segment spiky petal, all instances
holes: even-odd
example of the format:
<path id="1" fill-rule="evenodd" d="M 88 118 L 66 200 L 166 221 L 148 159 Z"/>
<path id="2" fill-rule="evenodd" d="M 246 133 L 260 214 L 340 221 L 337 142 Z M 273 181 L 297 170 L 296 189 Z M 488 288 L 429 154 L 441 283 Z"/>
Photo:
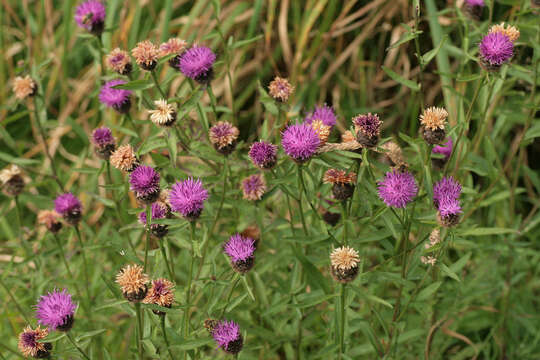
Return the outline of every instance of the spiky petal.
<path id="1" fill-rule="evenodd" d="M 407 171 L 402 172 L 395 170 L 386 173 L 385 178 L 377 183 L 379 184 L 378 190 L 379 196 L 387 206 L 398 208 L 403 208 L 410 202 L 411 202 L 418 192 L 418 188 L 415 180 L 412 174 Z"/>
<path id="2" fill-rule="evenodd" d="M 313 128 L 304 122 L 303 124 L 297 124 L 288 126 L 282 134 L 282 145 L 285 152 L 293 159 L 301 162 L 306 161 L 314 155 L 320 144 L 320 140 L 317 134 Z"/>
<path id="3" fill-rule="evenodd" d="M 71 294 L 68 293 L 66 289 L 59 291 L 56 289 L 46 295 L 41 296 L 36 308 L 36 315 L 39 324 L 47 326 L 54 330 L 66 324 L 67 321 L 72 318 L 77 307 L 75 303 L 72 300 Z"/>
<path id="4" fill-rule="evenodd" d="M 191 177 L 185 180 L 176 182 L 172 187 L 169 196 L 169 202 L 173 211 L 182 213 L 181 214 L 188 219 L 197 218 L 203 209 L 204 202 L 208 197 L 208 191 L 204 188 L 200 179 L 195 180 Z"/>
<path id="5" fill-rule="evenodd" d="M 305 121 L 307 124 L 311 124 L 313 121 L 318 120 L 322 121 L 323 124 L 330 127 L 335 126 L 337 118 L 333 108 L 324 104 L 323 106 L 316 106 L 314 111 L 310 113 L 306 116 Z"/>

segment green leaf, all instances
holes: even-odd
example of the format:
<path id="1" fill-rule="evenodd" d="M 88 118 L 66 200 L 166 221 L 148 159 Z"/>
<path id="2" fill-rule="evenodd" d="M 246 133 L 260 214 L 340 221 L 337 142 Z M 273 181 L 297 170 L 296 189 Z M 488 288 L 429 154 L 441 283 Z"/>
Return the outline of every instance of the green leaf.
<path id="1" fill-rule="evenodd" d="M 390 69 L 385 66 L 382 66 L 383 71 L 391 78 L 397 82 L 409 88 L 414 91 L 418 91 L 420 89 L 420 85 L 417 83 L 413 81 L 404 78 Z"/>
<path id="2" fill-rule="evenodd" d="M 535 138 L 540 137 L 540 123 L 537 123 L 532 126 L 532 127 L 528 129 L 527 133 L 525 134 L 524 141 L 530 140 Z"/>
<path id="3" fill-rule="evenodd" d="M 395 48 L 400 46 L 401 45 L 414 39 L 419 35 L 423 32 L 422 31 L 419 31 L 415 32 L 407 32 L 402 35 L 397 41 L 389 46 L 386 50 L 387 51 Z"/>
<path id="4" fill-rule="evenodd" d="M 454 272 L 444 264 L 441 264 L 440 267 L 443 273 L 446 275 L 459 282 L 461 282 L 461 281 L 456 273 Z"/>
<path id="5" fill-rule="evenodd" d="M 264 106 L 267 111 L 273 115 L 276 116 L 278 115 L 278 108 L 273 98 L 270 97 L 266 91 L 261 85 L 259 81 L 258 85 L 258 89 L 260 94 L 260 99 Z"/>
<path id="6" fill-rule="evenodd" d="M 424 66 L 428 64 L 437 54 L 448 37 L 446 34 L 442 39 L 437 47 L 429 51 L 422 56 L 422 63 Z"/>
<path id="7" fill-rule="evenodd" d="M 148 89 L 153 87 L 154 85 L 152 81 L 143 79 L 138 79 L 140 80 L 134 80 L 126 83 L 113 86 L 112 88 L 116 89 L 133 90 L 143 90 Z"/>
<path id="8" fill-rule="evenodd" d="M 471 229 L 468 229 L 458 233 L 458 235 L 463 236 L 479 236 L 494 235 L 503 234 L 514 233 L 518 232 L 514 229 L 508 228 L 475 228 Z"/>
<path id="9" fill-rule="evenodd" d="M 421 301 L 427 299 L 433 295 L 438 289 L 441 285 L 443 281 L 438 281 L 431 284 L 422 290 L 418 295 L 417 300 Z"/>
<path id="10" fill-rule="evenodd" d="M 329 300 L 339 295 L 335 294 L 332 294 L 328 295 L 322 294 L 321 295 L 313 296 L 306 297 L 302 299 L 302 301 L 296 304 L 291 304 L 290 306 L 297 308 L 305 308 L 314 306 L 321 303 Z"/>

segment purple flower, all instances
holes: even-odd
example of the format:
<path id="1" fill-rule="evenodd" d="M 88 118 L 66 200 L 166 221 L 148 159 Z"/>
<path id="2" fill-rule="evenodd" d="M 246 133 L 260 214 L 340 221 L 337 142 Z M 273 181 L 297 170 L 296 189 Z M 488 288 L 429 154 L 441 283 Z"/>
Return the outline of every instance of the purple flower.
<path id="1" fill-rule="evenodd" d="M 473 6 L 484 7 L 485 5 L 484 0 L 465 0 L 465 1 L 467 5 L 472 7 Z"/>
<path id="2" fill-rule="evenodd" d="M 212 335 L 216 343 L 226 352 L 234 354 L 238 353 L 241 349 L 243 344 L 242 337 L 238 324 L 233 321 L 228 321 L 219 321 L 216 325 L 212 331 Z"/>
<path id="3" fill-rule="evenodd" d="M 332 127 L 336 124 L 336 116 L 333 108 L 326 105 L 322 106 L 316 106 L 314 111 L 310 113 L 306 116 L 305 121 L 307 124 L 311 124 L 315 120 L 321 120 L 324 125 Z"/>
<path id="4" fill-rule="evenodd" d="M 149 194 L 155 193 L 159 191 L 159 185 L 160 177 L 159 173 L 149 166 L 141 165 L 134 170 L 130 175 L 130 189 L 136 193 L 141 196 L 145 196 Z"/>
<path id="5" fill-rule="evenodd" d="M 212 72 L 212 68 L 216 58 L 216 56 L 209 47 L 200 46 L 193 46 L 182 54 L 180 58 L 179 65 L 180 71 L 186 76 L 192 79 L 197 80 L 208 77 Z"/>
<path id="6" fill-rule="evenodd" d="M 489 65 L 495 66 L 499 66 L 503 64 L 509 60 L 513 55 L 513 51 L 514 47 L 513 43 L 508 36 L 497 32 L 493 33 L 490 33 L 484 36 L 479 46 L 480 55 L 482 60 Z"/>
<path id="7" fill-rule="evenodd" d="M 110 144 L 114 144 L 115 142 L 114 138 L 110 129 L 106 127 L 101 127 L 95 129 L 92 134 L 92 140 L 95 145 L 102 147 Z"/>
<path id="8" fill-rule="evenodd" d="M 173 185 L 169 194 L 169 202 L 173 211 L 182 213 L 180 214 L 189 219 L 196 219 L 200 214 L 203 208 L 204 202 L 208 197 L 208 192 L 204 188 L 200 179 L 195 180 L 191 177 L 185 180 L 177 182 Z"/>
<path id="9" fill-rule="evenodd" d="M 55 206 L 55 211 L 60 214 L 64 216 L 67 214 L 77 211 L 80 212 L 82 207 L 80 201 L 71 193 L 67 193 L 60 195 L 56 198 L 54 202 Z"/>
<path id="10" fill-rule="evenodd" d="M 225 254 L 228 255 L 233 262 L 244 261 L 248 259 L 248 258 L 252 258 L 255 250 L 255 240 L 248 237 L 244 237 L 240 234 L 236 234 L 231 236 L 226 244 L 225 243 L 224 250 Z"/>
<path id="11" fill-rule="evenodd" d="M 249 151 L 249 156 L 252 161 L 254 165 L 262 169 L 271 169 L 276 164 L 277 158 L 277 146 L 264 141 L 260 141 L 252 144 Z"/>
<path id="12" fill-rule="evenodd" d="M 99 96 L 99 100 L 108 107 L 112 107 L 116 110 L 120 112 L 128 112 L 125 110 L 129 110 L 130 100 L 129 98 L 132 93 L 130 90 L 118 89 L 113 88 L 113 86 L 124 84 L 127 82 L 121 79 L 116 79 L 106 82 L 102 87 Z"/>
<path id="13" fill-rule="evenodd" d="M 378 182 L 379 186 L 378 189 L 379 197 L 383 200 L 386 205 L 397 208 L 403 208 L 417 195 L 418 188 L 413 175 L 407 171 L 401 172 L 395 170 L 386 173 L 384 180 Z"/>
<path id="14" fill-rule="evenodd" d="M 444 156 L 446 160 L 450 157 L 452 152 L 453 146 L 453 141 L 451 137 L 449 137 L 447 141 L 444 145 L 438 145 L 433 147 L 432 152 L 433 153 L 435 153 L 440 154 Z"/>
<path id="15" fill-rule="evenodd" d="M 154 202 L 151 206 L 151 212 L 152 220 L 165 218 L 167 213 L 167 208 L 162 204 L 158 202 Z M 147 219 L 145 210 L 139 214 L 139 221 L 144 225 L 146 225 L 146 219 Z M 151 226 L 155 225 L 157 224 L 151 224 L 153 225 Z"/>
<path id="16" fill-rule="evenodd" d="M 445 197 L 438 202 L 438 210 L 439 212 L 442 217 L 447 217 L 453 215 L 455 215 L 462 212 L 461 207 L 459 203 L 459 200 L 455 198 Z"/>
<path id="17" fill-rule="evenodd" d="M 320 140 L 317 134 L 313 128 L 307 124 L 303 123 L 304 124 L 297 124 L 288 126 L 282 133 L 282 145 L 285 152 L 296 161 L 307 161 L 316 151 L 320 144 Z"/>
<path id="18" fill-rule="evenodd" d="M 255 174 L 243 179 L 242 182 L 243 198 L 249 200 L 253 201 L 260 200 L 266 191 L 266 185 L 264 177 L 260 174 Z"/>
<path id="19" fill-rule="evenodd" d="M 433 190 L 433 199 L 436 206 L 439 207 L 439 204 L 445 199 L 458 199 L 461 193 L 461 185 L 451 176 L 447 177 L 444 177 L 434 185 Z"/>
<path id="20" fill-rule="evenodd" d="M 105 19 L 106 13 L 105 5 L 100 1 L 94 0 L 90 0 L 81 4 L 76 8 L 75 15 L 75 19 L 78 25 L 79 26 L 91 32 L 99 35 L 103 31 L 103 27 Z"/>
<path id="21" fill-rule="evenodd" d="M 64 327 L 72 323 L 74 313 L 77 305 L 72 300 L 71 296 L 65 288 L 60 292 L 55 289 L 52 293 L 48 293 L 47 295 L 41 296 L 36 308 L 36 318 L 38 319 L 38 323 L 49 327 L 53 330 Z"/>

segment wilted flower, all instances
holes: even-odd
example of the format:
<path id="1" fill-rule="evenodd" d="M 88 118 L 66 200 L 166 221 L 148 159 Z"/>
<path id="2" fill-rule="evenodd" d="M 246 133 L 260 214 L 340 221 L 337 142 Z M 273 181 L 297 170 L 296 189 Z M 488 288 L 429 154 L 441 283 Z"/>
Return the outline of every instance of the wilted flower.
<path id="1" fill-rule="evenodd" d="M 282 145 L 285 152 L 295 161 L 300 163 L 305 162 L 311 158 L 316 152 L 320 144 L 320 140 L 316 132 L 310 125 L 304 123 L 302 124 L 289 125 L 282 133 Z"/>
<path id="2" fill-rule="evenodd" d="M 141 201 L 146 204 L 153 203 L 159 196 L 160 188 L 159 184 L 160 180 L 160 174 L 151 167 L 142 165 L 136 168 L 130 175 L 130 189 L 135 192 L 137 199 Z"/>
<path id="3" fill-rule="evenodd" d="M 191 177 L 183 181 L 179 181 L 174 184 L 169 194 L 169 202 L 173 211 L 181 213 L 187 220 L 194 221 L 199 217 L 203 209 L 204 202 L 208 197 L 208 192 L 204 188 L 200 179 L 195 180 Z"/>
<path id="4" fill-rule="evenodd" d="M 181 72 L 186 76 L 202 84 L 207 84 L 213 79 L 213 65 L 216 59 L 216 56 L 210 48 L 202 46 L 193 46 L 187 50 L 181 55 L 178 66 Z"/>
<path id="5" fill-rule="evenodd" d="M 505 35 L 514 43 L 520 36 L 520 32 L 516 27 L 509 25 L 505 25 L 504 21 L 503 23 L 495 25 L 492 26 L 489 30 L 489 34 L 495 33 L 499 33 Z"/>
<path id="6" fill-rule="evenodd" d="M 142 266 L 138 265 L 125 265 L 116 276 L 116 282 L 121 288 L 124 297 L 131 302 L 137 302 L 144 299 L 148 291 L 147 284 L 149 280 L 148 275 L 145 274 Z"/>
<path id="7" fill-rule="evenodd" d="M 483 37 L 481 42 L 479 45 L 479 50 L 481 63 L 487 70 L 492 71 L 498 70 L 502 65 L 510 60 L 513 55 L 514 45 L 508 35 L 498 32 L 492 32 Z"/>
<path id="8" fill-rule="evenodd" d="M 390 162 L 390 165 L 396 167 L 401 170 L 405 170 L 408 166 L 403 156 L 402 148 L 394 141 L 390 141 L 385 143 L 380 147 L 387 151 L 384 153 L 387 158 Z"/>
<path id="9" fill-rule="evenodd" d="M 332 107 L 325 105 L 323 106 L 316 106 L 314 111 L 310 113 L 306 116 L 305 121 L 308 125 L 315 121 L 319 120 L 325 125 L 331 127 L 336 124 L 336 115 Z"/>
<path id="10" fill-rule="evenodd" d="M 242 180 L 242 185 L 243 197 L 244 199 L 253 201 L 260 200 L 266 191 L 266 185 L 264 177 L 260 174 L 254 174 Z"/>
<path id="11" fill-rule="evenodd" d="M 96 152 L 99 157 L 105 160 L 108 160 L 115 149 L 115 140 L 110 129 L 106 127 L 101 127 L 95 129 L 92 134 L 92 141 L 96 147 Z"/>
<path id="12" fill-rule="evenodd" d="M 432 162 L 435 168 L 440 169 L 442 169 L 450 157 L 453 149 L 453 142 L 451 137 L 449 137 L 446 143 L 442 145 L 433 146 L 432 153 L 439 154 L 445 156 L 441 159 L 437 158 L 432 158 Z"/>
<path id="13" fill-rule="evenodd" d="M 177 113 L 173 105 L 167 103 L 167 101 L 163 99 L 160 100 L 154 101 L 156 109 L 150 110 L 147 111 L 150 113 L 150 118 L 153 123 L 158 126 L 163 126 L 168 127 L 172 126 L 175 122 L 177 118 Z"/>
<path id="14" fill-rule="evenodd" d="M 0 171 L 0 182 L 4 193 L 9 196 L 15 196 L 19 195 L 22 191 L 24 187 L 25 183 L 21 173 L 20 169 L 16 164 L 12 164 Z"/>
<path id="15" fill-rule="evenodd" d="M 36 308 L 36 314 L 39 324 L 47 326 L 53 330 L 68 331 L 71 329 L 74 321 L 74 313 L 77 307 L 75 303 L 72 300 L 71 294 L 68 293 L 66 289 L 58 292 L 56 289 L 46 295 L 41 296 Z"/>
<path id="16" fill-rule="evenodd" d="M 263 170 L 272 169 L 276 165 L 277 161 L 277 146 L 264 141 L 260 141 L 252 144 L 249 151 L 249 156 L 252 161 L 254 165 Z"/>
<path id="17" fill-rule="evenodd" d="M 402 171 L 393 170 L 386 173 L 385 178 L 381 181 L 378 182 L 379 187 L 378 188 L 379 197 L 383 200 L 386 205 L 397 208 L 404 208 L 416 196 L 418 189 L 416 182 L 412 174 L 407 171 Z"/>
<path id="18" fill-rule="evenodd" d="M 52 350 L 52 344 L 48 342 L 42 342 L 38 341 L 47 337 L 49 333 L 47 328 L 41 329 L 39 324 L 35 330 L 28 326 L 19 334 L 18 348 L 25 357 L 42 358 L 48 358 L 50 355 L 50 350 Z"/>
<path id="19" fill-rule="evenodd" d="M 37 218 L 38 224 L 44 225 L 49 231 L 53 233 L 57 233 L 62 227 L 62 223 L 60 221 L 60 214 L 53 210 L 41 210 L 38 214 Z"/>
<path id="20" fill-rule="evenodd" d="M 170 281 L 164 278 L 160 278 L 152 281 L 152 285 L 146 296 L 142 302 L 146 304 L 153 304 L 164 307 L 170 308 L 174 301 L 174 284 Z M 167 313 L 157 310 L 152 310 L 156 315 L 161 315 L 163 316 Z"/>
<path id="21" fill-rule="evenodd" d="M 254 265 L 255 240 L 249 237 L 245 237 L 239 234 L 232 235 L 224 246 L 224 252 L 230 258 L 231 264 L 234 270 L 241 274 L 248 272 Z"/>
<path id="22" fill-rule="evenodd" d="M 219 121 L 209 129 L 209 137 L 210 141 L 216 150 L 222 154 L 227 155 L 231 153 L 235 149 L 237 141 L 239 135 L 239 131 L 237 127 L 228 122 L 223 121 Z"/>
<path id="23" fill-rule="evenodd" d="M 482 14 L 483 9 L 485 6 L 484 0 L 465 0 L 463 6 L 464 11 L 467 13 L 474 19 L 479 20 Z"/>
<path id="24" fill-rule="evenodd" d="M 176 70 L 179 70 L 180 56 L 185 50 L 187 44 L 184 40 L 177 38 L 171 38 L 166 42 L 161 44 L 159 48 L 159 56 L 163 57 L 171 55 L 176 55 L 169 59 L 169 65 Z"/>
<path id="25" fill-rule="evenodd" d="M 115 151 L 111 154 L 110 159 L 110 163 L 116 168 L 123 171 L 130 172 L 134 171 L 138 165 L 138 160 L 131 145 L 130 144 L 126 144 L 121 146 Z"/>
<path id="26" fill-rule="evenodd" d="M 344 246 L 336 249 L 332 251 L 330 255 L 331 263 L 331 274 L 335 280 L 341 283 L 346 283 L 350 282 L 354 280 L 358 274 L 358 268 L 359 256 L 357 251 L 350 247 Z"/>
<path id="27" fill-rule="evenodd" d="M 106 13 L 105 5 L 100 1 L 94 0 L 90 0 L 84 2 L 77 7 L 75 13 L 75 19 L 79 27 L 83 28 L 95 35 L 98 36 L 103 32 Z"/>
<path id="28" fill-rule="evenodd" d="M 314 120 L 309 124 L 313 129 L 316 133 L 319 138 L 320 142 L 320 146 L 324 145 L 327 141 L 331 132 L 331 126 L 325 125 L 322 120 Z"/>
<path id="29" fill-rule="evenodd" d="M 132 49 L 131 53 L 135 59 L 136 63 L 143 69 L 148 71 L 152 71 L 156 67 L 159 54 L 159 50 L 150 40 L 145 40 L 140 42 Z"/>
<path id="30" fill-rule="evenodd" d="M 354 192 L 357 177 L 354 172 L 347 173 L 345 170 L 330 169 L 325 172 L 323 178 L 323 182 L 328 183 L 333 185 L 332 190 L 334 197 L 338 200 L 342 201 L 346 200 L 352 196 Z"/>
<path id="31" fill-rule="evenodd" d="M 286 78 L 282 78 L 277 76 L 269 83 L 269 93 L 271 97 L 278 101 L 283 102 L 287 102 L 294 89 Z"/>
<path id="32" fill-rule="evenodd" d="M 420 121 L 422 126 L 422 134 L 425 141 L 429 144 L 437 144 L 441 143 L 444 139 L 446 134 L 445 131 L 445 123 L 448 116 L 448 112 L 443 108 L 433 107 L 425 109 L 420 117 Z"/>
<path id="33" fill-rule="evenodd" d="M 69 224 L 73 225 L 77 225 L 81 218 L 82 206 L 79 200 L 71 193 L 65 193 L 57 197 L 54 202 L 55 206 L 55 211 L 60 214 Z"/>
<path id="34" fill-rule="evenodd" d="M 153 220 L 166 218 L 168 210 L 165 205 L 157 201 L 151 204 L 151 219 L 152 217 L 151 230 L 153 235 L 159 238 L 162 238 L 168 234 L 168 226 L 163 224 L 157 224 L 153 223 Z M 147 216 L 146 211 L 142 211 L 139 215 L 139 220 L 142 224 L 146 226 L 147 222 Z"/>
<path id="35" fill-rule="evenodd" d="M 368 148 L 373 147 L 378 143 L 379 139 L 382 122 L 377 114 L 368 113 L 367 115 L 359 115 L 353 118 L 352 121 L 355 127 L 356 135 L 356 140 L 363 146 Z"/>
<path id="36" fill-rule="evenodd" d="M 99 100 L 105 105 L 114 109 L 118 112 L 123 114 L 128 113 L 131 105 L 130 95 L 133 93 L 129 90 L 121 89 L 114 88 L 114 86 L 126 84 L 127 82 L 121 79 L 116 79 L 106 82 L 102 87 L 99 96 Z"/>
<path id="37" fill-rule="evenodd" d="M 233 321 L 219 321 L 212 329 L 211 333 L 215 341 L 222 350 L 230 354 L 236 354 L 240 352 L 243 346 L 243 338 L 238 325 Z"/>
<path id="38" fill-rule="evenodd" d="M 30 96 L 34 96 L 37 92 L 37 85 L 35 81 L 28 75 L 24 77 L 17 76 L 13 82 L 13 90 L 15 95 L 17 99 L 22 100 Z"/>
<path id="39" fill-rule="evenodd" d="M 129 54 L 125 51 L 119 48 L 115 48 L 107 55 L 106 60 L 106 64 L 108 68 L 122 75 L 127 75 L 131 73 L 132 69 L 131 58 L 130 60 Z"/>

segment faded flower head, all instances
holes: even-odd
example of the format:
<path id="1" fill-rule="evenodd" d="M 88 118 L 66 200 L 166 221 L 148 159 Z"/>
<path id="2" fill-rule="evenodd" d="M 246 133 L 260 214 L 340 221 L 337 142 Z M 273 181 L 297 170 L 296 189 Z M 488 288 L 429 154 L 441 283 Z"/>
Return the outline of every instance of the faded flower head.
<path id="1" fill-rule="evenodd" d="M 60 194 L 54 201 L 55 207 L 55 211 L 63 216 L 63 217 L 69 224 L 76 225 L 79 221 L 81 217 L 82 205 L 78 199 L 71 193 Z"/>
<path id="2" fill-rule="evenodd" d="M 135 264 L 136 265 L 128 265 L 124 266 L 116 276 L 116 283 L 119 285 L 124 296 L 128 301 L 135 302 L 144 299 L 147 293 L 147 284 L 149 280 L 148 275 L 144 273 L 143 267 Z"/>
<path id="3" fill-rule="evenodd" d="M 107 82 L 103 85 L 100 92 L 99 97 L 100 102 L 109 107 L 113 108 L 117 111 L 121 113 L 128 113 L 131 103 L 130 96 L 133 93 L 129 90 L 119 89 L 114 88 L 114 86 L 126 84 L 126 81 L 121 79 L 116 79 Z"/>
<path id="4" fill-rule="evenodd" d="M 356 184 L 356 175 L 353 171 L 348 173 L 344 170 L 332 169 L 328 169 L 325 173 L 323 177 L 323 182 L 333 184 Z"/>
<path id="5" fill-rule="evenodd" d="M 413 175 L 407 171 L 402 172 L 394 170 L 386 173 L 385 178 L 381 181 L 378 182 L 378 190 L 379 196 L 387 206 L 398 208 L 403 208 L 410 202 L 411 202 L 418 192 L 418 188 Z"/>
<path id="6" fill-rule="evenodd" d="M 118 48 L 113 49 L 106 57 L 106 64 L 108 68 L 122 75 L 126 75 L 131 73 L 132 69 L 131 60 L 127 52 Z"/>
<path id="7" fill-rule="evenodd" d="M 277 161 L 277 146 L 267 142 L 263 141 L 259 141 L 252 144 L 249 151 L 249 156 L 254 165 L 263 170 L 270 169 L 274 167 Z"/>
<path id="8" fill-rule="evenodd" d="M 5 168 L 0 171 L 0 183 L 4 188 L 4 190 L 7 190 L 8 195 L 14 196 L 19 194 L 24 186 L 24 182 L 20 168 L 16 164 L 11 164 Z"/>
<path id="9" fill-rule="evenodd" d="M 359 131 L 369 138 L 378 137 L 380 133 L 382 122 L 377 114 L 369 113 L 365 115 L 359 115 L 353 118 L 352 121 L 354 125 L 357 132 Z"/>
<path id="10" fill-rule="evenodd" d="M 187 42 L 181 39 L 177 38 L 171 38 L 166 41 L 159 46 L 159 55 L 160 57 L 164 57 L 170 55 L 179 55 L 183 53 L 186 47 L 187 43 Z"/>
<path id="11" fill-rule="evenodd" d="M 492 26 L 489 30 L 489 34 L 495 33 L 499 33 L 503 35 L 506 35 L 510 40 L 510 41 L 514 43 L 520 36 L 520 32 L 516 27 L 509 25 L 505 25 L 504 21 L 503 23 L 495 25 Z"/>
<path id="12" fill-rule="evenodd" d="M 90 0 L 82 3 L 76 8 L 75 15 L 75 19 L 79 27 L 83 28 L 87 30 L 95 35 L 100 35 L 103 31 L 106 13 L 105 5 L 100 1 L 94 0 Z"/>
<path id="13" fill-rule="evenodd" d="M 137 64 L 143 69 L 149 71 L 153 70 L 157 64 L 159 54 L 159 50 L 150 40 L 145 40 L 140 42 L 132 49 L 131 53 L 135 60 Z"/>
<path id="14" fill-rule="evenodd" d="M 199 217 L 203 209 L 204 202 L 208 197 L 208 191 L 204 188 L 200 179 L 195 180 L 191 177 L 185 180 L 176 182 L 173 186 L 169 194 L 169 202 L 173 211 L 180 212 L 183 216 L 189 220 L 194 220 Z"/>
<path id="15" fill-rule="evenodd" d="M 233 268 L 238 272 L 243 274 L 250 270 L 253 266 L 254 262 L 255 240 L 249 237 L 245 237 L 239 234 L 234 234 L 236 235 L 231 236 L 224 246 L 224 251 L 226 255 L 230 258 Z"/>
<path id="16" fill-rule="evenodd" d="M 203 46 L 193 46 L 187 50 L 181 55 L 178 66 L 181 72 L 186 76 L 200 83 L 207 83 L 212 80 L 213 72 L 213 65 L 216 59 L 216 56 L 210 48 Z"/>
<path id="17" fill-rule="evenodd" d="M 53 210 L 41 210 L 38 214 L 37 218 L 38 224 L 44 225 L 47 229 L 53 233 L 57 233 L 61 229 L 62 225 L 60 221 L 60 214 Z"/>
<path id="18" fill-rule="evenodd" d="M 242 180 L 242 184 L 243 196 L 244 199 L 253 201 L 260 200 L 266 191 L 267 187 L 266 188 L 266 183 L 263 175 L 259 174 L 254 174 Z"/>
<path id="19" fill-rule="evenodd" d="M 238 325 L 233 321 L 228 321 L 219 321 L 214 327 L 211 332 L 214 339 L 218 346 L 227 353 L 232 354 L 236 354 L 240 352 L 243 346 L 243 339 Z"/>
<path id="20" fill-rule="evenodd" d="M 332 107 L 325 105 L 323 106 L 316 106 L 314 111 L 310 113 L 306 116 L 305 121 L 307 124 L 311 124 L 314 121 L 319 120 L 325 125 L 331 127 L 335 125 L 337 117 Z"/>
<path id="21" fill-rule="evenodd" d="M 446 198 L 454 199 L 458 199 L 461 193 L 461 185 L 451 176 L 447 176 L 449 177 L 444 177 L 433 186 L 433 199 L 436 206 L 442 201 Z"/>
<path id="22" fill-rule="evenodd" d="M 134 170 L 138 165 L 138 161 L 134 151 L 130 144 L 126 144 L 119 147 L 111 154 L 110 159 L 110 163 L 116 168 L 123 171 L 130 172 Z"/>
<path id="23" fill-rule="evenodd" d="M 357 251 L 350 247 L 345 246 L 334 249 L 330 255 L 331 265 L 335 268 L 341 270 L 348 270 L 354 268 L 358 266 L 359 259 L 359 255 Z"/>
<path id="24" fill-rule="evenodd" d="M 435 153 L 440 154 L 444 156 L 446 160 L 450 158 L 452 152 L 453 146 L 453 142 L 451 137 L 449 137 L 447 141 L 444 145 L 438 145 L 433 147 L 432 152 L 433 153 Z"/>
<path id="25" fill-rule="evenodd" d="M 36 308 L 36 318 L 38 319 L 38 323 L 49 327 L 53 330 L 68 331 L 71 327 L 73 323 L 73 316 L 77 306 L 72 300 L 71 294 L 68 293 L 66 289 L 59 291 L 56 289 L 46 295 L 41 296 Z"/>
<path id="26" fill-rule="evenodd" d="M 174 284 L 167 279 L 161 278 L 152 281 L 152 285 L 145 298 L 144 297 L 143 303 L 148 304 L 155 304 L 164 307 L 170 308 L 174 301 Z M 164 315 L 163 311 L 158 314 Z"/>
<path id="27" fill-rule="evenodd" d="M 220 121 L 209 129 L 209 137 L 210 141 L 214 147 L 217 151 L 223 154 L 230 154 L 234 150 L 239 135 L 239 131 L 237 127 L 228 122 L 224 121 Z"/>
<path id="28" fill-rule="evenodd" d="M 277 76 L 269 83 L 269 93 L 271 97 L 278 101 L 282 102 L 286 102 L 294 90 L 294 88 L 289 82 L 286 78 L 282 78 Z"/>
<path id="29" fill-rule="evenodd" d="M 47 337 L 49 333 L 48 328 L 43 329 L 38 325 L 36 329 L 32 329 L 30 326 L 26 326 L 23 331 L 19 335 L 18 347 L 24 357 L 45 358 L 49 357 L 49 352 L 52 348 L 51 344 L 38 341 Z"/>
<path id="30" fill-rule="evenodd" d="M 485 5 L 484 0 L 465 0 L 465 3 L 469 6 L 473 6 L 484 7 Z"/>
<path id="31" fill-rule="evenodd" d="M 30 96 L 34 96 L 37 91 L 37 85 L 35 81 L 28 75 L 24 77 L 17 76 L 13 82 L 13 91 L 17 99 L 22 100 Z"/>
<path id="32" fill-rule="evenodd" d="M 320 146 L 326 143 L 330 135 L 331 130 L 331 126 L 325 125 L 322 120 L 316 119 L 318 120 L 313 120 L 310 125 L 316 133 L 319 138 L 320 142 Z"/>
<path id="33" fill-rule="evenodd" d="M 165 126 L 167 127 L 173 125 L 177 118 L 177 113 L 174 106 L 172 104 L 168 104 L 166 100 L 162 99 L 154 101 L 156 108 L 152 110 L 148 110 L 149 114 L 150 114 L 150 118 L 153 123 L 158 126 Z"/>
<path id="34" fill-rule="evenodd" d="M 496 69 L 506 62 L 508 62 L 513 55 L 514 45 L 510 38 L 505 34 L 498 32 L 492 32 L 483 37 L 481 42 L 479 45 L 479 51 L 482 62 L 487 68 L 491 70 Z"/>
<path id="35" fill-rule="evenodd" d="M 304 162 L 310 159 L 316 152 L 320 144 L 320 140 L 316 132 L 310 125 L 305 123 L 301 124 L 289 125 L 282 133 L 282 145 L 285 152 L 296 161 Z"/>
<path id="36" fill-rule="evenodd" d="M 446 120 L 448 116 L 448 112 L 443 108 L 435 107 L 431 107 L 424 110 L 420 117 L 420 121 L 423 126 L 427 129 L 431 130 L 444 129 Z"/>

